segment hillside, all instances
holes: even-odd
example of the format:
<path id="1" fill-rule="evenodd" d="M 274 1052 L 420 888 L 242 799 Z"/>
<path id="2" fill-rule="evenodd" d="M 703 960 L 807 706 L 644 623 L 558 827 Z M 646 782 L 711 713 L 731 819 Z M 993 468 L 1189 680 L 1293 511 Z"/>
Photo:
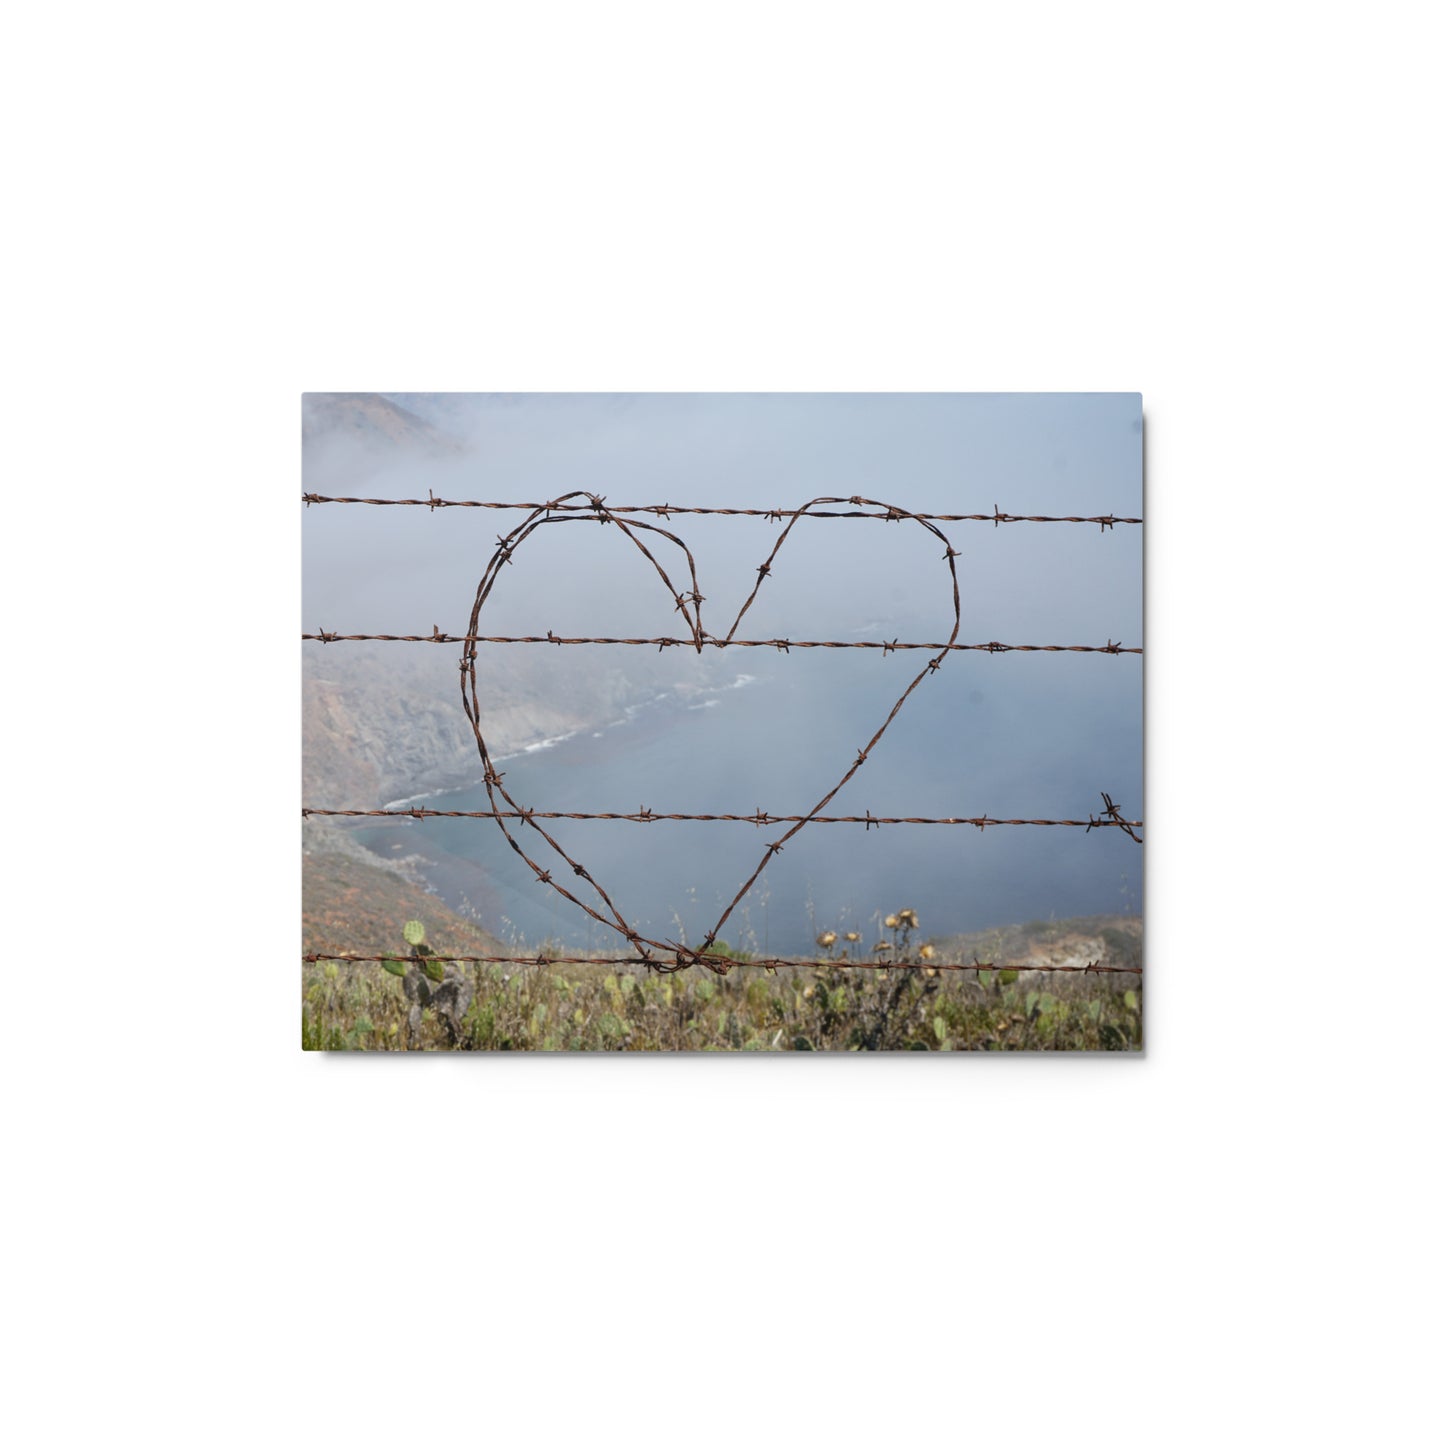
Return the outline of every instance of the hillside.
<path id="1" fill-rule="evenodd" d="M 482 769 L 476 741 L 462 705 L 457 666 L 460 648 L 401 644 L 303 644 L 302 730 L 303 796 L 306 807 L 371 809 L 404 797 L 478 783 Z M 629 706 L 679 683 L 706 679 L 703 663 L 633 654 L 622 664 L 602 654 L 571 656 L 566 684 L 517 649 L 506 655 L 484 654 L 477 662 L 479 692 L 484 701 L 488 745 L 494 756 L 508 755 L 538 741 L 615 721 Z"/>
<path id="2" fill-rule="evenodd" d="M 405 793 L 460 785 L 475 778 L 479 767 L 475 745 L 460 706 L 454 655 L 408 655 L 411 649 L 384 650 L 357 645 L 325 654 L 317 644 L 302 644 L 302 805 L 316 807 L 375 808 Z M 303 823 L 303 951 L 372 953 L 402 948 L 400 928 L 408 919 L 421 918 L 438 947 L 460 952 L 496 952 L 497 941 L 449 911 L 401 866 L 379 860 L 348 838 L 343 828 L 324 819 Z M 303 490 L 319 489 L 358 479 L 399 461 L 443 459 L 461 454 L 463 445 L 442 429 L 382 396 L 362 393 L 309 393 L 302 398 Z"/>
<path id="3" fill-rule="evenodd" d="M 1048 921 L 1039 920 L 950 937 L 939 944 L 945 950 L 964 959 L 976 958 L 982 963 L 1038 966 L 1043 964 L 1076 965 L 1100 962 L 1133 967 L 1143 963 L 1143 920 L 1139 914 L 1110 914 Z"/>
<path id="4" fill-rule="evenodd" d="M 347 840 L 341 831 L 310 823 L 303 828 L 302 952 L 371 954 L 407 951 L 400 930 L 408 919 L 422 920 L 430 943 L 436 952 L 486 955 L 502 952 L 498 939 L 459 917 L 407 875 L 404 859 L 400 865 L 383 863 Z"/>
<path id="5" fill-rule="evenodd" d="M 383 396 L 366 393 L 308 393 L 302 398 L 303 464 L 308 473 L 324 453 L 333 449 L 344 452 L 353 465 L 364 459 L 378 465 L 403 452 L 419 458 L 442 458 L 461 454 L 465 447 L 454 436 Z"/>

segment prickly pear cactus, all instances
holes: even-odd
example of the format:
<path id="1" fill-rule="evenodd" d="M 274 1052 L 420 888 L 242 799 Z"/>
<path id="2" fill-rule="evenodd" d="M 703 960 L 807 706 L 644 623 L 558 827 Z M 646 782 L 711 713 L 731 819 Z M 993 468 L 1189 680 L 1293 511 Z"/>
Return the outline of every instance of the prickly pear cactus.
<path id="1" fill-rule="evenodd" d="M 433 956 L 433 950 L 426 945 L 424 923 L 411 919 L 402 926 L 403 937 L 410 946 L 410 960 L 390 959 L 383 961 L 383 968 L 402 979 L 404 992 L 410 1006 L 407 1019 L 406 1047 L 414 1048 L 420 1045 L 424 1010 L 431 1009 L 445 1029 L 454 1048 L 463 1038 L 463 1020 L 474 996 L 474 986 L 457 965 L 447 964 Z"/>

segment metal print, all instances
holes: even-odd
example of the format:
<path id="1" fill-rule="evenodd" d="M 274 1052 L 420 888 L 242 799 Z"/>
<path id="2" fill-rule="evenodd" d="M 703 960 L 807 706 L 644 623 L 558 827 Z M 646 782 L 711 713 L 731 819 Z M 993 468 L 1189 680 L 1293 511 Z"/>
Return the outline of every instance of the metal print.
<path id="1" fill-rule="evenodd" d="M 1142 408 L 1138 394 L 644 395 L 316 394 L 303 398 L 303 1047 L 324 1050 L 1136 1050 L 1142 1047 Z"/>

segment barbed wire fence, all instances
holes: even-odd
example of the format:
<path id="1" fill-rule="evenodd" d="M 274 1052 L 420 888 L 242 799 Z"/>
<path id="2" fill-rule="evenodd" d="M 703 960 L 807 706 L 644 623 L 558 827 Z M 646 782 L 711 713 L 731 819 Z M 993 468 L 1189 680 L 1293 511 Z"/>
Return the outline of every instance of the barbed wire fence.
<path id="1" fill-rule="evenodd" d="M 828 814 L 822 811 L 861 768 L 914 691 L 955 651 L 1142 654 L 1143 649 L 1108 640 L 1102 645 L 960 643 L 961 610 L 955 550 L 937 522 L 1098 524 L 1101 532 L 1119 525 L 1142 525 L 1142 517 L 1021 515 L 921 513 L 860 496 L 820 497 L 793 509 L 609 505 L 603 496 L 578 490 L 541 504 L 440 499 L 428 491 L 428 498 L 361 498 L 302 493 L 305 505 L 324 504 L 525 510 L 528 517 L 498 538 L 475 596 L 466 632 L 419 634 L 302 633 L 303 641 L 461 644 L 460 681 L 463 707 L 475 737 L 490 805 L 486 810 L 302 808 L 302 817 L 491 818 L 536 879 L 625 941 L 648 970 L 668 974 L 699 965 L 721 975 L 736 967 L 815 967 L 890 970 L 1142 974 L 1142 967 L 1104 964 L 947 963 L 930 959 L 745 959 L 712 952 L 722 928 L 785 845 L 811 824 L 915 825 L 1118 829 L 1142 846 L 1142 820 L 1127 820 L 1105 791 L 1102 814 L 1084 819 L 885 816 Z M 922 651 L 932 654 L 840 777 L 807 813 L 700 814 L 655 811 L 647 805 L 632 813 L 539 810 L 522 806 L 505 786 L 487 745 L 475 667 L 482 644 L 591 645 L 690 647 L 700 655 L 707 649 L 745 648 Z M 952 601 L 952 629 L 944 642 L 747 639 L 735 636 L 796 524 L 803 519 L 859 519 L 916 524 L 943 545 Z M 643 823 L 685 821 L 788 825 L 783 835 L 767 843 L 760 859 L 696 949 L 679 940 L 647 937 L 625 919 L 598 878 L 543 825 L 554 819 Z M 545 526 L 578 523 L 615 526 L 650 566 L 680 615 L 688 635 L 635 638 L 490 635 L 481 631 L 481 617 L 502 573 L 521 545 Z M 678 514 L 762 517 L 784 523 L 747 596 L 722 636 L 706 630 L 695 556 L 680 536 L 643 516 L 666 519 Z M 542 966 L 554 962 L 618 965 L 627 959 L 539 954 L 533 958 L 510 955 L 433 955 L 437 962 Z M 549 853 L 596 896 L 594 903 L 578 896 L 522 845 L 528 829 L 540 839 L 531 846 L 545 860 Z M 386 956 L 312 952 L 303 961 L 382 961 Z M 676 584 L 658 554 L 687 572 L 687 584 Z"/>

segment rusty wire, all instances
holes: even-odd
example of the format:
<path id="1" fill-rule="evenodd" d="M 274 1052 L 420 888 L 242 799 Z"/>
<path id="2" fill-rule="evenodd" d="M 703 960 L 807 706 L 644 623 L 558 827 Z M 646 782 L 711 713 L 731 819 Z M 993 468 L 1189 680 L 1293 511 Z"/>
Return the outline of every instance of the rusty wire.
<path id="1" fill-rule="evenodd" d="M 491 758 L 483 733 L 476 663 L 481 614 L 513 552 L 542 527 L 575 523 L 613 525 L 633 546 L 657 576 L 688 629 L 692 645 L 700 655 L 710 635 L 703 626 L 703 604 L 694 555 L 680 537 L 655 523 L 625 519 L 607 506 L 603 497 L 579 490 L 533 510 L 519 525 L 500 537 L 479 585 L 468 625 L 461 666 L 462 701 L 475 736 L 494 817 L 508 843 L 540 881 L 584 911 L 591 919 L 621 934 L 651 968 L 670 973 L 699 964 L 723 974 L 729 965 L 708 955 L 724 925 L 775 856 L 852 779 L 910 695 L 928 675 L 939 669 L 962 624 L 955 549 L 936 525 L 905 510 L 869 499 L 852 499 L 854 505 L 882 508 L 886 520 L 912 520 L 944 545 L 943 560 L 949 573 L 953 624 L 947 641 L 902 691 L 880 726 L 833 786 L 781 836 L 766 845 L 762 857 L 695 950 L 678 940 L 648 938 L 627 922 L 600 881 L 510 795 Z M 523 813 L 522 826 L 536 831 L 555 855 L 594 891 L 610 918 L 561 884 L 532 857 L 508 828 L 505 813 Z M 800 517 L 842 499 L 821 496 L 792 512 L 756 573 L 756 579 L 722 640 L 730 644 Z M 683 554 L 672 561 L 686 564 L 690 587 L 679 589 L 647 543 L 650 539 L 661 551 L 664 542 Z"/>
<path id="2" fill-rule="evenodd" d="M 1105 806 L 1105 818 L 1099 819 L 1091 818 L 1088 826 L 1090 830 L 1095 827 L 1115 826 L 1120 828 L 1137 843 L 1142 845 L 1142 839 L 1132 830 L 1137 827 L 1142 827 L 1142 822 L 1129 823 L 1123 820 L 1119 808 L 1113 802 L 1107 793 L 1102 793 L 1101 796 Z"/>
<path id="3" fill-rule="evenodd" d="M 866 829 L 886 825 L 953 825 L 978 827 L 1027 826 L 1085 828 L 1116 827 L 1129 832 L 1136 842 L 1143 842 L 1129 830 L 1143 827 L 1142 820 L 1125 821 L 1109 803 L 1104 818 L 1082 820 L 936 816 L 885 817 L 871 815 L 772 815 L 759 810 L 751 814 L 698 814 L 658 812 L 644 806 L 634 813 L 547 811 L 533 808 L 509 810 L 451 810 L 420 808 L 344 809 L 301 808 L 301 817 L 377 817 L 411 819 L 440 818 L 506 818 L 525 821 L 533 818 L 593 821 L 626 821 L 644 823 L 663 821 L 741 822 L 763 827 L 783 823 L 863 823 Z"/>
<path id="4" fill-rule="evenodd" d="M 996 504 L 993 513 L 957 514 L 914 513 L 856 496 L 816 499 L 826 504 L 846 504 L 855 508 L 882 507 L 884 511 L 810 511 L 811 504 L 803 509 L 703 507 L 662 504 L 606 507 L 611 516 L 646 514 L 666 519 L 675 515 L 711 515 L 764 517 L 770 520 L 794 519 L 805 514 L 816 519 L 867 518 L 898 522 L 906 518 L 925 522 L 944 521 L 992 522 L 995 526 L 1012 523 L 1076 523 L 1098 524 L 1102 532 L 1118 524 L 1143 525 L 1141 517 L 1118 517 L 1111 514 L 1092 516 L 1050 516 L 1001 513 Z M 354 504 L 376 506 L 419 506 L 435 510 L 441 508 L 470 508 L 587 514 L 594 510 L 591 503 L 572 503 L 567 498 L 593 494 L 575 491 L 553 502 L 505 502 L 445 499 L 434 496 L 428 488 L 428 498 L 395 499 L 327 496 L 303 491 L 302 499 L 305 504 Z"/>
<path id="5" fill-rule="evenodd" d="M 764 639 L 722 639 L 704 635 L 701 645 L 713 648 L 771 648 L 785 652 L 795 649 L 873 649 L 887 654 L 895 651 L 922 650 L 937 652 L 978 651 L 992 653 L 1023 652 L 1058 652 L 1143 655 L 1143 647 L 1126 647 L 1109 639 L 1105 645 L 1007 644 L 995 641 L 969 644 L 935 642 L 802 640 L 784 638 Z M 550 631 L 544 636 L 481 636 L 443 633 L 434 625 L 432 635 L 345 634 L 324 630 L 300 635 L 302 641 L 337 642 L 395 642 L 453 644 L 458 643 L 656 646 L 660 651 L 670 647 L 696 647 L 698 639 L 663 636 L 644 638 L 588 637 L 560 637 Z"/>
<path id="6" fill-rule="evenodd" d="M 801 968 L 859 969 L 898 972 L 977 972 L 981 973 L 1034 972 L 1142 975 L 1142 966 L 1107 965 L 1097 962 L 1086 964 L 1032 964 L 1014 963 L 986 964 L 976 961 L 951 963 L 937 960 L 832 959 L 828 958 L 805 959 L 771 958 L 740 959 L 723 955 L 705 956 L 696 954 L 693 961 L 714 966 L 716 972 L 726 974 L 732 967 L 768 969 Z M 640 959 L 596 956 L 569 956 L 449 955 L 429 953 L 427 962 L 517 965 L 521 967 L 546 967 L 552 964 L 582 964 L 616 966 L 639 963 Z M 302 962 L 311 963 L 330 961 L 352 963 L 396 961 L 397 954 L 379 955 L 304 953 Z M 673 968 L 665 967 L 657 971 L 672 972 Z"/>
<path id="7" fill-rule="evenodd" d="M 654 506 L 610 508 L 603 497 L 581 490 L 538 504 L 448 501 L 429 493 L 428 499 L 333 498 L 305 492 L 304 502 L 528 510 L 527 518 L 499 537 L 478 587 L 466 632 L 453 637 L 434 626 L 431 636 L 337 634 L 324 629 L 303 640 L 462 643 L 461 698 L 477 744 L 491 808 L 483 811 L 415 809 L 333 810 L 303 808 L 303 816 L 491 817 L 532 874 L 598 923 L 624 937 L 648 969 L 666 974 L 699 965 L 724 975 L 740 961 L 710 952 L 728 919 L 786 843 L 812 822 L 903 823 L 1010 826 L 1116 827 L 1141 843 L 1134 829 L 1143 824 L 1125 820 L 1106 793 L 1104 817 L 1087 819 L 885 818 L 825 815 L 822 810 L 860 769 L 914 690 L 955 651 L 1143 652 L 1109 640 L 1105 646 L 982 643 L 958 644 L 961 609 L 955 550 L 935 520 L 1092 522 L 1107 530 L 1118 522 L 1138 524 L 1140 518 L 1014 516 L 995 509 L 993 514 L 924 514 L 859 496 L 816 498 L 796 510 Z M 658 814 L 643 806 L 636 814 L 552 812 L 522 807 L 504 785 L 485 741 L 476 669 L 477 647 L 483 642 L 691 647 L 700 655 L 706 647 L 857 648 L 891 651 L 926 650 L 933 654 L 902 691 L 879 726 L 838 780 L 806 814 Z M 952 629 L 943 643 L 799 641 L 783 638 L 752 640 L 735 637 L 795 524 L 804 517 L 911 521 L 943 543 L 952 601 Z M 639 821 L 743 821 L 757 825 L 788 824 L 787 831 L 766 845 L 763 856 L 696 949 L 676 940 L 645 937 L 624 918 L 600 881 L 537 820 L 559 818 Z M 617 638 L 491 637 L 480 632 L 481 614 L 516 550 L 542 527 L 576 522 L 614 526 L 649 566 L 670 598 L 688 633 L 687 637 Z M 706 630 L 695 557 L 680 536 L 639 516 L 686 514 L 763 516 L 785 524 L 756 573 L 756 581 L 721 638 Z M 526 850 L 507 825 L 510 820 L 538 833 L 548 849 L 596 894 L 597 906 L 577 896 Z M 747 966 L 784 967 L 815 966 L 896 969 L 923 967 L 1004 971 L 987 965 L 928 965 L 886 960 L 831 960 L 819 965 L 776 959 L 750 961 Z M 1141 972 L 1095 964 L 1084 966 L 1027 966 L 1036 971 Z M 686 583 L 676 585 L 658 553 L 687 572 Z M 454 962 L 520 962 L 506 957 L 457 956 Z M 307 959 L 348 959 L 347 955 L 313 954 Z M 839 503 L 868 510 L 828 511 Z M 616 959 L 572 959 L 616 964 Z"/>

